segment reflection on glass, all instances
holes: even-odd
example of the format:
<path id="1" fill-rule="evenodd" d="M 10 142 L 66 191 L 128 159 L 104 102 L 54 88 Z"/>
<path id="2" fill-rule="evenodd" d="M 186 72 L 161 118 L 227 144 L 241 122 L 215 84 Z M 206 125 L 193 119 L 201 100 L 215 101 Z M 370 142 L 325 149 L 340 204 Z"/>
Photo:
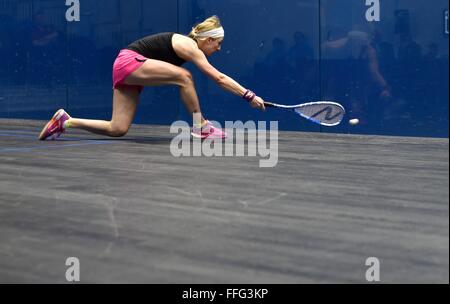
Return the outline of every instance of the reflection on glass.
<path id="1" fill-rule="evenodd" d="M 376 124 L 379 120 L 379 115 L 385 102 L 392 97 L 391 88 L 381 70 L 377 47 L 382 47 L 387 48 L 380 40 L 380 36 L 376 37 L 362 30 L 356 25 L 354 29 L 340 36 L 334 38 L 332 32 L 328 32 L 328 38 L 322 45 L 324 56 L 328 59 L 326 71 L 329 73 L 325 74 L 330 77 L 331 85 L 327 87 L 327 98 L 329 98 L 346 102 L 346 107 L 351 117 L 359 119 L 361 125 Z M 371 115 L 377 113 L 377 116 Z"/>

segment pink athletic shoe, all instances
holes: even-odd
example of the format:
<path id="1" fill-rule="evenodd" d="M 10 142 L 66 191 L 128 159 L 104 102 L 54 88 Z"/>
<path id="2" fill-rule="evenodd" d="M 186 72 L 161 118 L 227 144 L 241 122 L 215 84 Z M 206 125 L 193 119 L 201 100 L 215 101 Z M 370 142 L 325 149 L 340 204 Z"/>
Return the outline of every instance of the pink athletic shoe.
<path id="1" fill-rule="evenodd" d="M 221 130 L 215 127 L 208 121 L 207 122 L 203 127 L 199 128 L 194 126 L 192 129 L 191 135 L 196 138 L 207 139 L 205 138 L 218 139 L 223 139 L 227 137 L 227 134 Z"/>
<path id="2" fill-rule="evenodd" d="M 41 140 L 45 140 L 50 137 L 53 140 L 57 139 L 61 134 L 65 132 L 64 126 L 64 122 L 71 118 L 62 108 L 55 113 L 53 117 L 46 125 L 41 132 L 39 136 L 40 141 Z"/>

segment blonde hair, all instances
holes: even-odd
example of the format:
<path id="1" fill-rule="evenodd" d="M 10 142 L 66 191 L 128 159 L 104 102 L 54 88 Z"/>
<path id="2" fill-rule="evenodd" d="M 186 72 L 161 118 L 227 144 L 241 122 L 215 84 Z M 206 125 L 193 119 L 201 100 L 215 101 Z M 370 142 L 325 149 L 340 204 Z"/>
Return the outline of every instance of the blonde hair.
<path id="1" fill-rule="evenodd" d="M 188 36 L 193 39 L 197 39 L 198 34 L 212 30 L 216 29 L 221 27 L 221 23 L 219 17 L 214 15 L 214 16 L 207 18 L 206 20 L 192 28 L 192 30 L 189 34 Z"/>

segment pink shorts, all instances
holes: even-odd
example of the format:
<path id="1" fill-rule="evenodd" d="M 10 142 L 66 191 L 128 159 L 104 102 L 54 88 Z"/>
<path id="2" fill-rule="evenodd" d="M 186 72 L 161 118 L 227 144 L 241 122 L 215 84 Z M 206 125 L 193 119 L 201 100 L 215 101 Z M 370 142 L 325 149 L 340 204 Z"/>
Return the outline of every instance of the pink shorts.
<path id="1" fill-rule="evenodd" d="M 138 89 L 140 93 L 144 88 L 143 86 L 135 85 L 129 85 L 124 83 L 125 79 L 132 73 L 142 66 L 148 58 L 145 57 L 131 50 L 124 49 L 121 50 L 114 63 L 113 68 L 113 88 L 122 87 L 129 87 Z"/>

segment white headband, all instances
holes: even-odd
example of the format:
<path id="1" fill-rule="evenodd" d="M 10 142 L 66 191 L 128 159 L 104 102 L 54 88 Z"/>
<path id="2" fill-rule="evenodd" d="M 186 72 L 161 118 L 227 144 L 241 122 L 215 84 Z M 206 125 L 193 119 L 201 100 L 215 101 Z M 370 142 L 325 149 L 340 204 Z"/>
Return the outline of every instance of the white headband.
<path id="1" fill-rule="evenodd" d="M 195 38 L 211 38 L 215 39 L 219 38 L 223 38 L 225 34 L 223 27 L 221 27 L 208 31 L 196 34 Z"/>

